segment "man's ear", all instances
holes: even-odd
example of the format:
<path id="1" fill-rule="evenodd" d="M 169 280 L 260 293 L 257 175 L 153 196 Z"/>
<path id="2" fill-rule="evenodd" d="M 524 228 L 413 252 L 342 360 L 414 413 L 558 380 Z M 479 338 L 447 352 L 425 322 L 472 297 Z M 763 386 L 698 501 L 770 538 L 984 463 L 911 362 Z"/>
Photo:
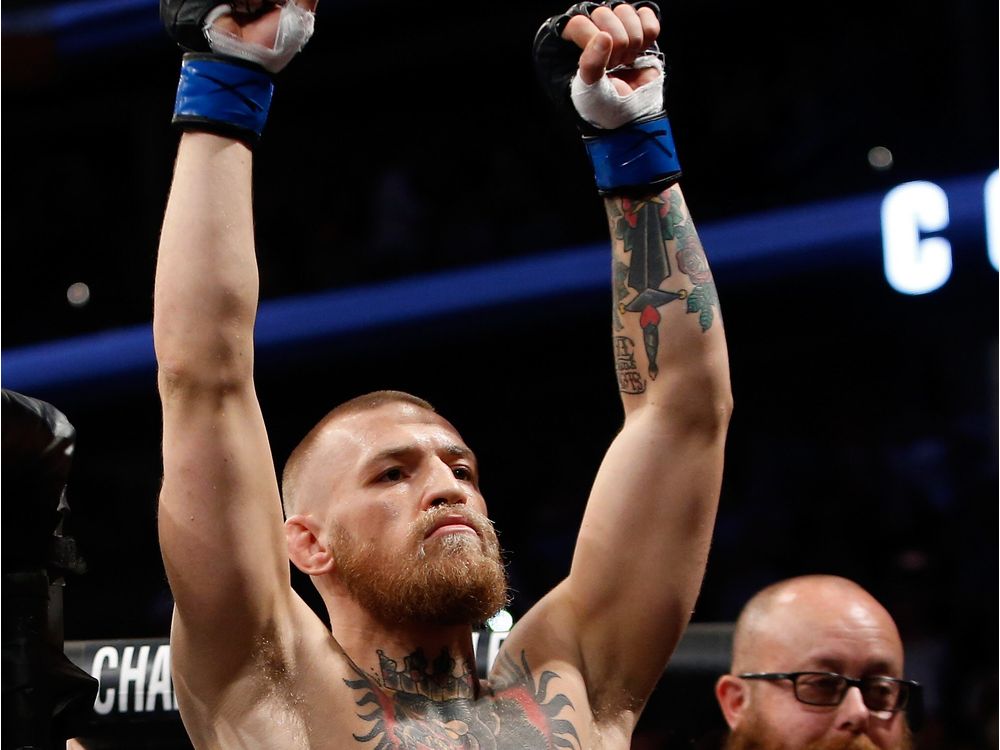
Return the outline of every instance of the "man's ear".
<path id="1" fill-rule="evenodd" d="M 731 674 L 721 675 L 715 686 L 715 693 L 726 722 L 731 730 L 736 728 L 742 719 L 749 700 L 749 697 L 745 682 Z"/>
<path id="2" fill-rule="evenodd" d="M 305 574 L 312 576 L 324 575 L 333 569 L 334 562 L 331 550 L 321 539 L 320 526 L 312 516 L 307 514 L 297 514 L 288 518 L 285 523 L 286 540 L 289 557 L 294 565 Z"/>

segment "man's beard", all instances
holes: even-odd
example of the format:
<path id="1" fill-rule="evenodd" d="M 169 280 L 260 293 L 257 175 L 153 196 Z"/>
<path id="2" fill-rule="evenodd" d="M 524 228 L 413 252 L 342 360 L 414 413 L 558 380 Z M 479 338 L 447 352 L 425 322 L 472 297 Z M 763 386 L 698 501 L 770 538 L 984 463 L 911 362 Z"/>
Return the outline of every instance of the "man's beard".
<path id="1" fill-rule="evenodd" d="M 780 729 L 776 729 L 765 724 L 759 715 L 748 716 L 749 721 L 742 724 L 740 728 L 730 733 L 724 745 L 724 750 L 777 750 L 788 746 L 783 742 Z M 840 737 L 817 740 L 795 750 L 880 750 L 867 735 L 858 735 L 850 737 Z M 904 725 L 902 739 L 890 750 L 912 750 L 912 736 L 908 726 Z"/>
<path id="2" fill-rule="evenodd" d="M 451 506 L 428 512 L 411 524 L 401 553 L 369 543 L 360 545 L 345 528 L 335 528 L 331 544 L 340 577 L 351 595 L 376 618 L 387 624 L 472 625 L 485 621 L 507 604 L 507 580 L 496 534 L 490 521 L 483 516 L 468 509 Z M 425 538 L 428 532 L 442 517 L 460 515 L 477 533 L 476 537 L 464 532 L 450 533 L 430 539 Z"/>

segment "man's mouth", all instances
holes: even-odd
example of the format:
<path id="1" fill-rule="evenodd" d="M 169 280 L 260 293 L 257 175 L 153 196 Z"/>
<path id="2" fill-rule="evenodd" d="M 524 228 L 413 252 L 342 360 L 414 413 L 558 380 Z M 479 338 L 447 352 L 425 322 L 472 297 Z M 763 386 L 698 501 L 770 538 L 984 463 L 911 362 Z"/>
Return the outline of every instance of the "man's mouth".
<path id="1" fill-rule="evenodd" d="M 451 534 L 469 534 L 478 537 L 478 532 L 472 524 L 462 516 L 456 515 L 449 515 L 435 521 L 423 538 L 428 539 L 444 536 Z"/>

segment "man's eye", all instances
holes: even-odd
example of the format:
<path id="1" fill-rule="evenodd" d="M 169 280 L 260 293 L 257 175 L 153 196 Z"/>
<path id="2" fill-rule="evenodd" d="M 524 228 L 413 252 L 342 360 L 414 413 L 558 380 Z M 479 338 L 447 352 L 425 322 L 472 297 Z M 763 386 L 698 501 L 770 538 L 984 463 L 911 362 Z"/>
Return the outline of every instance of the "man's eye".
<path id="1" fill-rule="evenodd" d="M 839 691 L 841 685 L 840 680 L 834 677 L 822 676 L 812 676 L 802 679 L 801 684 L 803 688 L 817 692 L 828 693 L 834 693 Z"/>
<path id="2" fill-rule="evenodd" d="M 464 466 L 453 467 L 453 473 L 456 478 L 463 481 L 473 481 L 473 475 L 470 469 Z"/>
<path id="3" fill-rule="evenodd" d="M 876 679 L 870 682 L 866 686 L 866 691 L 871 695 L 881 698 L 891 696 L 897 691 L 896 685 L 890 682 Z"/>
<path id="4" fill-rule="evenodd" d="M 401 468 L 395 467 L 387 470 L 382 473 L 379 478 L 380 481 L 394 482 L 403 479 L 403 472 Z"/>

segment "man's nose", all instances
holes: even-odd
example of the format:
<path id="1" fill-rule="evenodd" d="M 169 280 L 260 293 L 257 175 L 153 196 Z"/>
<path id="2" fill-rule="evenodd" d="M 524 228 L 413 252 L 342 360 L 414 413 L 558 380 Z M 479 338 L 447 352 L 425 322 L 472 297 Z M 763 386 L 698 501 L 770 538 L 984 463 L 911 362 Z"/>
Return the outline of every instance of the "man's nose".
<path id="1" fill-rule="evenodd" d="M 463 505 L 469 503 L 468 489 L 463 482 L 456 477 L 452 468 L 443 462 L 440 462 L 433 467 L 424 495 L 422 503 L 422 509 L 446 505 Z"/>
<path id="2" fill-rule="evenodd" d="M 847 691 L 838 709 L 837 724 L 840 729 L 857 733 L 865 731 L 868 727 L 871 713 L 869 708 L 864 703 L 861 691 L 857 686 L 850 686 Z"/>

